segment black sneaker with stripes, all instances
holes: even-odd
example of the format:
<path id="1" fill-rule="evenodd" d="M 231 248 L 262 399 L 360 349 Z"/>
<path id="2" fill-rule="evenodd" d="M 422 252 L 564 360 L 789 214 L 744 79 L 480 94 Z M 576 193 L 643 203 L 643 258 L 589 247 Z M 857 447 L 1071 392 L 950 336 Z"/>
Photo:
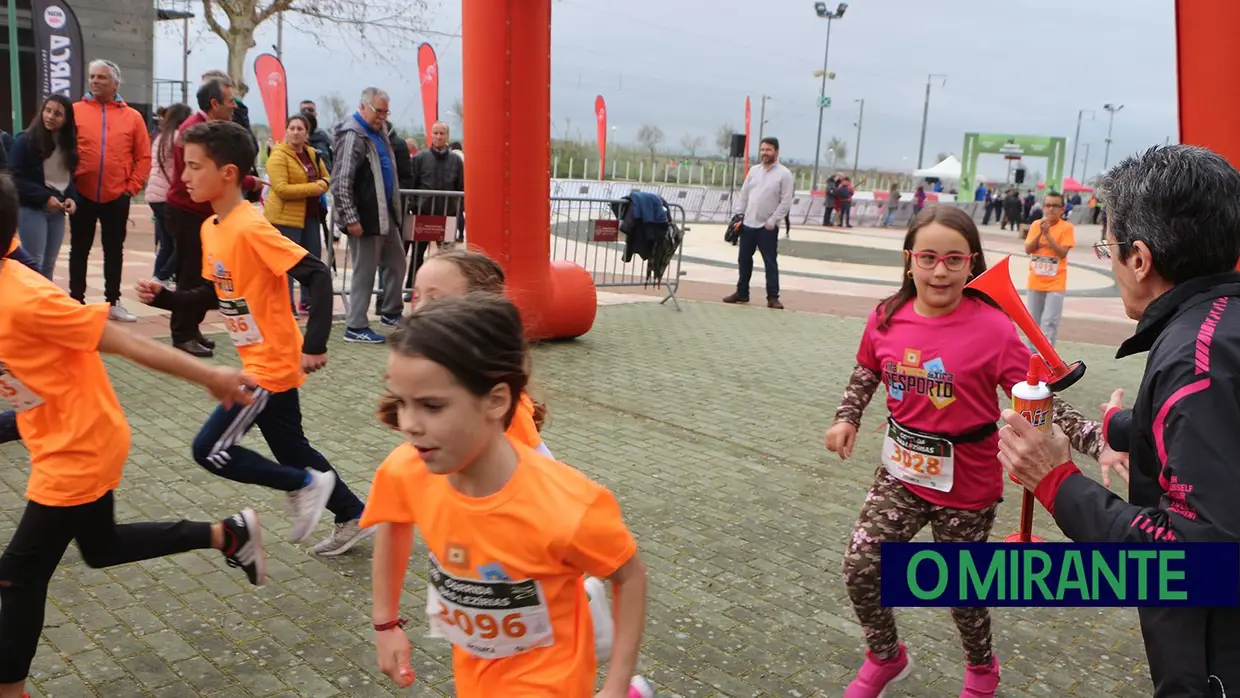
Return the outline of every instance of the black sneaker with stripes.
<path id="1" fill-rule="evenodd" d="M 251 509 L 247 508 L 222 521 L 224 529 L 224 545 L 222 551 L 226 559 L 228 566 L 242 568 L 251 584 L 260 587 L 266 583 L 266 564 L 265 553 L 262 543 L 261 527 L 256 513 Z"/>

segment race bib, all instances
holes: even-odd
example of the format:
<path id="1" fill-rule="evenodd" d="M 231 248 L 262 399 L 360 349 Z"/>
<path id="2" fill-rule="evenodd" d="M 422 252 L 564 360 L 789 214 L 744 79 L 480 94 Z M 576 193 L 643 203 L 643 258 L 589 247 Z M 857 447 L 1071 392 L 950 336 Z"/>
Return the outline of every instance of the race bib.
<path id="1" fill-rule="evenodd" d="M 882 456 L 885 468 L 894 477 L 902 481 L 949 493 L 953 486 L 954 457 L 952 443 L 943 438 L 912 432 L 889 420 L 882 450 Z"/>
<path id="2" fill-rule="evenodd" d="M 6 401 L 15 412 L 24 412 L 39 406 L 43 404 L 43 399 L 31 390 L 9 372 L 4 364 L 0 362 L 0 398 Z"/>
<path id="3" fill-rule="evenodd" d="M 1051 256 L 1039 256 L 1035 255 L 1031 259 L 1032 270 L 1036 276 L 1047 277 L 1054 277 L 1058 276 L 1060 258 Z"/>
<path id="4" fill-rule="evenodd" d="M 246 299 L 242 298 L 234 299 L 219 299 L 219 310 L 231 339 L 238 348 L 260 343 L 264 340 L 255 318 L 251 312 Z"/>
<path id="5" fill-rule="evenodd" d="M 496 581 L 457 578 L 443 571 L 434 555 L 430 555 L 426 609 L 431 637 L 439 637 L 479 658 L 490 659 L 504 658 L 554 644 L 554 637 L 549 612 L 540 583 L 534 580 Z"/>

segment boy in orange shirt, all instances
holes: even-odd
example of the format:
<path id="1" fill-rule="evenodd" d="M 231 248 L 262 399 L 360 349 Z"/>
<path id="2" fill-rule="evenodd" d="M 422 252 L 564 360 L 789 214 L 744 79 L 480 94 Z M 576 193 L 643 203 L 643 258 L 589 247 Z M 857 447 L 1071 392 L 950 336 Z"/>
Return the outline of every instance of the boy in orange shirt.
<path id="1" fill-rule="evenodd" d="M 12 410 L 0 412 L 0 444 L 20 440 L 16 422 L 16 412 Z M 20 246 L 18 239 L 15 235 L 9 246 L 7 258 L 21 263 L 38 271 L 38 267 L 31 256 Z"/>
<path id="2" fill-rule="evenodd" d="M 1043 217 L 1033 222 L 1026 232 L 1025 251 L 1031 256 L 1026 303 L 1032 318 L 1052 345 L 1056 342 L 1066 289 L 1067 269 L 1066 257 L 1075 244 L 1074 225 L 1062 218 L 1065 208 L 1063 195 L 1053 191 L 1044 196 Z"/>
<path id="3" fill-rule="evenodd" d="M 380 668 L 400 686 L 411 685 L 410 645 L 397 612 L 417 526 L 429 550 L 429 568 L 426 611 L 432 636 L 447 638 L 453 645 L 455 688 L 460 698 L 531 697 L 588 698 L 595 695 L 596 658 L 583 573 L 609 579 L 615 587 L 615 633 L 609 673 L 599 697 L 627 698 L 645 625 L 646 572 L 613 494 L 572 467 L 548 458 L 504 434 L 528 380 L 526 347 L 520 315 L 508 299 L 488 293 L 435 300 L 411 312 L 388 339 L 387 391 L 398 400 L 394 425 L 408 439 L 381 464 L 372 485 L 363 525 L 379 525 L 373 560 L 373 619 Z"/>
<path id="4" fill-rule="evenodd" d="M 265 560 L 258 517 L 248 508 L 220 522 L 115 523 L 114 497 L 130 447 L 130 431 L 99 353 L 109 353 L 204 386 L 226 405 L 250 400 L 245 388 L 253 382 L 234 369 L 210 366 L 164 345 L 129 333 L 108 321 L 108 304 L 82 305 L 46 278 L 10 258 L 18 216 L 18 199 L 11 178 L 0 175 L 0 278 L 0 401 L 12 407 L 31 462 L 24 513 L 0 559 L 0 698 L 20 698 L 41 633 L 49 582 L 70 542 L 75 540 L 88 567 L 100 568 L 206 548 L 222 550 L 229 566 L 242 568 L 251 583 L 260 586 L 265 582 Z"/>
<path id="5" fill-rule="evenodd" d="M 204 425 L 191 446 L 195 461 L 210 472 L 238 482 L 261 485 L 286 492 L 295 520 L 289 537 L 296 543 L 312 534 L 325 507 L 336 516 L 332 534 L 313 549 L 318 555 L 340 555 L 373 533 L 358 526 L 364 505 L 340 478 L 323 455 L 313 448 L 304 435 L 298 390 L 307 375 L 324 367 L 334 305 L 330 274 L 323 263 L 276 230 L 268 220 L 242 197 L 241 184 L 255 157 L 255 146 L 245 129 L 231 122 L 211 121 L 191 127 L 181 134 L 185 164 L 183 177 L 190 195 L 197 202 L 209 201 L 216 215 L 204 222 L 201 233 L 204 283 L 188 291 L 171 292 L 154 279 L 137 283 L 138 296 L 144 303 L 171 310 L 219 309 L 247 373 L 254 376 L 258 384 L 252 405 L 217 409 Z M 288 301 L 288 277 L 295 279 L 311 294 L 311 311 L 304 340 Z M 276 459 L 272 461 L 239 445 L 241 438 L 256 424 Z"/>

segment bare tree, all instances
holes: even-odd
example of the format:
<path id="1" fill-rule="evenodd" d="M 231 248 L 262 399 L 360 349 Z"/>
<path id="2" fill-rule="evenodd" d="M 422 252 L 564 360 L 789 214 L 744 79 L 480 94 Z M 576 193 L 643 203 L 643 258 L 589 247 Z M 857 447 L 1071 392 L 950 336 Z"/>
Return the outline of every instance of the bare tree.
<path id="1" fill-rule="evenodd" d="M 681 140 L 681 147 L 688 152 L 690 157 L 696 157 L 696 151 L 705 145 L 705 139 L 700 136 L 696 136 L 689 134 L 685 134 Z"/>
<path id="2" fill-rule="evenodd" d="M 644 148 L 648 150 L 650 154 L 652 165 L 654 164 L 657 149 L 664 139 L 664 134 L 658 126 L 648 124 L 641 127 L 637 134 L 637 141 Z"/>
<path id="3" fill-rule="evenodd" d="M 338 93 L 334 92 L 319 98 L 327 114 L 331 115 L 332 120 L 331 124 L 323 124 L 323 126 L 327 126 L 341 123 L 349 114 L 349 103 Z"/>
<path id="4" fill-rule="evenodd" d="M 212 32 L 222 39 L 227 48 L 227 73 L 238 87 L 239 95 L 245 95 L 248 89 L 243 80 L 248 52 L 256 46 L 255 33 L 260 25 L 283 13 L 286 24 L 298 30 L 297 23 L 289 21 L 291 15 L 307 24 L 307 32 L 323 45 L 322 28 L 331 25 L 338 30 L 346 47 L 390 46 L 397 42 L 406 43 L 411 37 L 427 33 L 421 20 L 427 6 L 426 0 L 202 0 L 204 19 Z M 374 57 L 389 60 L 382 51 L 376 51 Z"/>
<path id="5" fill-rule="evenodd" d="M 837 137 L 831 137 L 824 152 L 828 160 L 830 169 L 834 169 L 837 165 L 839 161 L 846 160 L 848 153 L 848 146 L 843 140 Z"/>
<path id="6" fill-rule="evenodd" d="M 454 120 L 456 127 L 457 139 L 460 139 L 463 135 L 463 102 L 461 98 L 457 98 L 452 105 L 451 111 L 455 116 Z"/>
<path id="7" fill-rule="evenodd" d="M 734 127 L 730 124 L 722 124 L 716 132 L 716 137 L 715 144 L 719 151 L 725 156 L 729 155 L 731 148 L 731 141 L 734 131 Z"/>

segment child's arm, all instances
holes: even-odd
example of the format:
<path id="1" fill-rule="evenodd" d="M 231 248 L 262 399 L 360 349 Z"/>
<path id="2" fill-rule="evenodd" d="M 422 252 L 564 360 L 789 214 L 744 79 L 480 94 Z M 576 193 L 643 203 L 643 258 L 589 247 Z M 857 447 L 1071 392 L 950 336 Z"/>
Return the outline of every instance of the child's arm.
<path id="1" fill-rule="evenodd" d="M 881 382 L 879 374 L 872 370 L 858 364 L 854 368 L 848 383 L 842 400 L 835 416 L 834 423 L 847 422 L 859 429 L 863 412 L 868 405 Z"/>
<path id="2" fill-rule="evenodd" d="M 635 553 L 630 559 L 608 578 L 613 586 L 614 609 L 613 614 L 615 628 L 613 646 L 607 677 L 601 694 L 627 696 L 630 683 L 636 671 L 638 656 L 641 645 L 647 608 L 647 569 L 639 554 Z"/>
<path id="3" fill-rule="evenodd" d="M 408 637 L 400 624 L 381 631 L 377 628 L 399 621 L 399 601 L 413 545 L 413 524 L 382 523 L 378 525 L 372 557 L 372 621 L 376 628 L 376 641 L 379 668 L 402 688 L 413 684 L 414 674 L 410 662 L 410 649 Z"/>
<path id="4" fill-rule="evenodd" d="M 98 345 L 98 351 L 123 357 L 142 366 L 204 386 L 227 407 L 235 403 L 248 404 L 254 398 L 244 389 L 255 387 L 256 382 L 232 368 L 208 364 L 170 346 L 132 333 L 109 322 L 104 327 Z"/>
<path id="5" fill-rule="evenodd" d="M 212 310 L 218 308 L 218 299 L 213 282 L 204 279 L 202 284 L 190 290 L 184 291 L 170 291 L 157 281 L 151 280 L 138 281 L 135 286 L 140 301 L 147 305 L 166 310 Z"/>
<path id="6" fill-rule="evenodd" d="M 1068 437 L 1073 448 L 1081 453 L 1097 459 L 1100 455 L 1104 444 L 1102 438 L 1102 423 L 1095 421 L 1089 420 L 1068 402 L 1057 396 L 1054 401 L 1053 422 L 1058 425 Z"/>

